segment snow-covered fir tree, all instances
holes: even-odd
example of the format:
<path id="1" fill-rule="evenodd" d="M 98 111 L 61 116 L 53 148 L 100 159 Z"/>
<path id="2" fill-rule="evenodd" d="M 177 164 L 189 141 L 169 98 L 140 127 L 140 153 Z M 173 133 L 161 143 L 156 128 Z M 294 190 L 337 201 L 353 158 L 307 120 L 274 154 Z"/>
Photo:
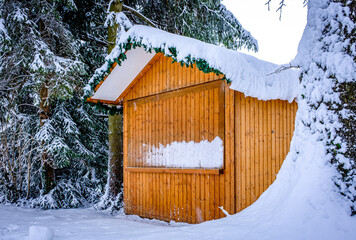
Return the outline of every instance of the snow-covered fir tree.
<path id="1" fill-rule="evenodd" d="M 1 33 L 0 41 L 1 61 L 0 93 L 1 109 L 1 130 L 0 187 L 3 191 L 0 201 L 21 201 L 25 198 L 32 199 L 26 203 L 45 208 L 70 207 L 77 206 L 96 201 L 100 195 L 106 175 L 107 133 L 106 120 L 95 115 L 99 114 L 84 104 L 80 97 L 82 93 L 82 88 L 91 72 L 103 58 L 105 42 L 98 44 L 101 35 L 105 35 L 101 30 L 102 22 L 95 22 L 105 17 L 105 11 L 92 12 L 98 5 L 99 1 L 86 2 L 86 8 L 78 15 L 78 9 L 73 1 L 45 1 L 41 0 L 25 1 L 0 1 Z M 77 25 L 89 24 L 82 31 L 93 37 L 82 39 L 74 27 L 73 19 Z"/>
<path id="2" fill-rule="evenodd" d="M 292 64 L 300 66 L 301 76 L 301 85 L 296 122 L 295 142 L 300 142 L 310 143 L 310 139 L 315 140 L 315 146 L 323 147 L 322 155 L 317 157 L 325 160 L 325 164 L 330 164 L 336 169 L 333 179 L 341 194 L 349 204 L 351 210 L 351 214 L 355 214 L 356 206 L 356 160 L 355 139 L 356 123 L 355 119 L 356 111 L 356 76 L 355 72 L 356 66 L 356 30 L 355 26 L 356 16 L 356 6 L 354 1 L 332 0 L 308 0 L 308 15 L 307 24 L 299 46 L 297 57 Z M 303 156 L 304 149 L 292 142 L 291 151 L 295 153 L 295 162 L 304 161 L 299 156 Z"/>

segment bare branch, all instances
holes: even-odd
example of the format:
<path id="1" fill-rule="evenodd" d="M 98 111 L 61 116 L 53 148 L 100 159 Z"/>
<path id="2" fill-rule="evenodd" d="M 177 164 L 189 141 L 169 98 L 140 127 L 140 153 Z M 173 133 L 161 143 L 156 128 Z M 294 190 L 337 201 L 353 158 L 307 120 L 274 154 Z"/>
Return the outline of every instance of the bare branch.
<path id="1" fill-rule="evenodd" d="M 283 7 L 287 5 L 284 4 L 285 0 L 281 0 L 279 4 L 279 6 L 276 11 L 277 13 L 279 10 L 280 14 L 279 20 L 281 20 L 282 12 Z"/>
<path id="2" fill-rule="evenodd" d="M 136 10 L 128 6 L 123 4 L 122 6 L 124 10 L 129 11 L 134 14 L 141 18 L 143 20 L 151 26 L 157 28 L 158 28 L 158 26 L 145 16 L 140 13 Z"/>
<path id="3" fill-rule="evenodd" d="M 270 4 L 272 0 L 269 0 L 264 4 L 268 6 L 268 11 L 270 11 Z"/>
<path id="4" fill-rule="evenodd" d="M 86 41 L 93 41 L 97 44 L 101 46 L 106 47 L 108 46 L 108 42 L 100 39 L 96 38 L 93 36 L 89 34 L 86 34 L 86 36 L 84 35 L 79 36 L 81 40 Z"/>
<path id="5" fill-rule="evenodd" d="M 27 106 L 35 108 L 39 110 L 41 110 L 41 108 L 39 108 L 39 107 L 32 104 L 21 103 L 23 104 L 18 104 L 19 108 L 21 106 Z"/>
<path id="6" fill-rule="evenodd" d="M 276 74 L 281 72 L 287 70 L 294 68 L 298 68 L 299 70 L 300 66 L 294 66 L 290 65 L 288 66 L 282 66 L 275 71 L 268 74 L 266 75 L 269 76 L 273 74 Z"/>
<path id="7" fill-rule="evenodd" d="M 102 118 L 108 118 L 108 115 L 104 114 L 93 114 L 96 116 Z"/>

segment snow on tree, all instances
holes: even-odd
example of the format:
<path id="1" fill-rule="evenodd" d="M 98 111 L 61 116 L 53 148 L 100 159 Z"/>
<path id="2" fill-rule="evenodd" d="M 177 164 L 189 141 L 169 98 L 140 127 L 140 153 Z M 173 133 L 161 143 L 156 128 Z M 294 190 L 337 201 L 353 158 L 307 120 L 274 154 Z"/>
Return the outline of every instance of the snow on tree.
<path id="1" fill-rule="evenodd" d="M 340 192 L 349 203 L 352 215 L 356 213 L 356 179 L 355 120 L 356 109 L 355 100 L 356 78 L 355 70 L 356 64 L 355 3 L 351 1 L 323 0 L 309 0 L 308 5 L 308 14 L 307 25 L 300 43 L 297 56 L 292 64 L 301 66 L 301 85 L 296 123 L 300 130 L 295 132 L 294 141 L 311 137 L 315 140 L 317 145 L 323 147 L 323 153 L 319 157 L 325 160 L 325 164 L 331 164 L 337 171 L 333 179 Z M 291 151 L 297 153 L 294 161 L 301 161 L 297 154 L 304 151 L 301 147 L 292 144 Z"/>
<path id="2" fill-rule="evenodd" d="M 307 24 L 300 42 L 296 58 L 292 61 L 291 66 L 300 66 L 300 83 L 298 101 L 298 109 L 296 117 L 296 129 L 292 140 L 290 152 L 285 161 L 275 183 L 265 194 L 268 201 L 261 200 L 261 204 L 266 204 L 281 194 L 282 189 L 289 184 L 289 188 L 284 194 L 299 195 L 297 204 L 300 204 L 305 213 L 311 206 L 304 202 L 306 198 L 312 205 L 318 203 L 320 207 L 317 211 L 325 211 L 325 216 L 332 215 L 339 217 L 346 212 L 354 216 L 356 207 L 356 175 L 355 122 L 356 109 L 355 100 L 356 78 L 356 54 L 355 5 L 354 1 L 322 0 L 307 0 L 308 12 Z M 285 1 L 280 1 L 279 11 L 285 6 Z M 297 192 L 300 187 L 305 187 L 304 192 Z M 294 173 L 287 176 L 288 171 Z M 286 201 L 289 201 L 288 196 L 285 195 Z"/>
<path id="3" fill-rule="evenodd" d="M 27 204 L 44 208 L 73 207 L 96 201 L 101 193 L 103 180 L 106 176 L 104 161 L 107 155 L 106 121 L 97 116 L 97 112 L 82 103 L 81 97 L 83 84 L 87 81 L 88 75 L 103 58 L 99 51 L 103 51 L 103 46 L 96 51 L 90 39 L 80 39 L 78 32 L 64 22 L 76 17 L 78 26 L 89 19 L 90 27 L 101 25 L 94 20 L 106 15 L 104 10 L 85 19 L 75 15 L 78 9 L 73 1 L 45 1 L 41 0 L 25 1 L 11 1 L 1 1 L 1 13 L 0 50 L 2 57 L 0 61 L 1 81 L 0 93 L 1 111 L 1 132 L 2 146 L 6 151 L 1 152 L 0 175 L 0 188 L 4 190 L 0 201 L 24 201 L 25 198 L 30 199 Z M 90 13 L 90 9 L 98 8 L 98 2 L 91 2 L 85 9 Z M 95 36 L 99 31 L 91 31 L 88 26 L 85 30 Z M 91 58 L 89 64 L 87 58 Z"/>

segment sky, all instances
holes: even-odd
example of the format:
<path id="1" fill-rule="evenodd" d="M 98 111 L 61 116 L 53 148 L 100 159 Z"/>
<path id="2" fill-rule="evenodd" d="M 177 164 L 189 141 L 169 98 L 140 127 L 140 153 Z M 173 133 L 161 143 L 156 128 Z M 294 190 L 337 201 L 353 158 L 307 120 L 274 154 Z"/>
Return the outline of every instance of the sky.
<path id="1" fill-rule="evenodd" d="M 279 19 L 280 15 L 276 10 L 280 1 L 281 0 L 272 0 L 269 12 L 266 4 L 267 0 L 223 0 L 222 2 L 235 16 L 246 30 L 250 32 L 257 40 L 259 45 L 259 49 L 258 53 L 248 52 L 245 50 L 241 50 L 261 59 L 278 64 L 287 64 L 294 58 L 297 52 L 298 44 L 301 38 L 306 22 L 307 8 L 303 6 L 303 0 L 285 0 L 286 5 L 283 9 L 281 20 Z"/>

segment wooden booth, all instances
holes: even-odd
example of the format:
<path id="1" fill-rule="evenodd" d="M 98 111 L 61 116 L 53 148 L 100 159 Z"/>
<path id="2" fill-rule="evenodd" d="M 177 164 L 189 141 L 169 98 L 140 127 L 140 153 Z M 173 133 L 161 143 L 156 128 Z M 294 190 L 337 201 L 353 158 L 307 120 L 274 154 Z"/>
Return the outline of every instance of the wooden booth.
<path id="1" fill-rule="evenodd" d="M 199 70 L 195 61 L 188 66 L 180 63 L 175 56 L 167 54 L 164 50 L 147 52 L 155 47 L 147 42 L 146 50 L 141 46 L 128 50 L 122 49 L 126 56 L 126 60 L 112 66 L 110 74 L 96 87 L 96 91 L 88 101 L 123 106 L 124 126 L 124 213 L 167 221 L 172 220 L 182 222 L 195 223 L 220 218 L 225 216 L 221 208 L 232 214 L 239 212 L 253 203 L 273 182 L 288 152 L 293 133 L 295 116 L 297 105 L 294 101 L 290 103 L 285 100 L 259 100 L 253 97 L 247 97 L 241 92 L 232 90 L 226 79 L 227 73 Z M 137 31 L 133 33 L 132 40 L 139 33 L 144 35 L 145 31 Z M 166 33 L 155 29 L 164 37 Z M 200 43 L 208 48 L 210 44 Z M 187 41 L 197 41 L 182 37 Z"/>

